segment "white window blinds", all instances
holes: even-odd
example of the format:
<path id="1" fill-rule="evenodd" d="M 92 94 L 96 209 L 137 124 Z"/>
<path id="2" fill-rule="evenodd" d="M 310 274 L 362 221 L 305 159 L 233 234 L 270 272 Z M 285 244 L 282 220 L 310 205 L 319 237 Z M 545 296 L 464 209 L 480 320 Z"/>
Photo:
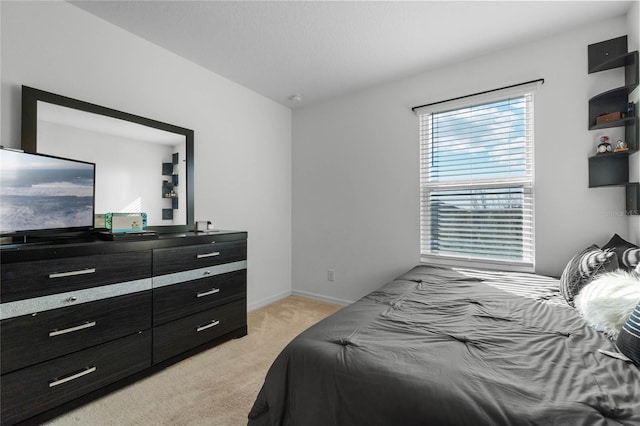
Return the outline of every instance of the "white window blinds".
<path id="1" fill-rule="evenodd" d="M 433 256 L 458 260 L 474 260 L 491 264 L 509 264 L 524 270 L 532 270 L 534 261 L 533 178 L 533 91 L 502 95 L 498 98 L 466 100 L 466 105 L 444 108 L 417 111 L 420 117 L 421 211 L 421 254 L 423 258 Z"/>

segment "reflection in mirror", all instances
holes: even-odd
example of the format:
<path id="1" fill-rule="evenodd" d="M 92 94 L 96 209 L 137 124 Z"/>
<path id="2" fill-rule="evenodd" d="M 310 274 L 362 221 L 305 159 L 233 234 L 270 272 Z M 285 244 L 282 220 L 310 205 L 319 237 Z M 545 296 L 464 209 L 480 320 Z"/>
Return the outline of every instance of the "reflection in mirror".
<path id="1" fill-rule="evenodd" d="M 113 213 L 147 213 L 147 226 L 170 225 L 187 225 L 185 197 L 180 197 L 180 176 L 185 177 L 185 136 L 113 118 L 90 113 L 40 101 L 37 106 L 38 110 L 37 132 L 38 136 L 38 152 L 96 163 L 96 214 Z M 168 171 L 161 166 L 168 163 L 173 166 Z M 174 153 L 178 160 L 177 164 L 172 164 Z"/>
<path id="2" fill-rule="evenodd" d="M 22 146 L 25 151 L 37 152 L 96 163 L 95 214 L 114 213 L 134 213 L 143 212 L 147 214 L 147 228 L 164 232 L 185 231 L 193 228 L 193 131 L 30 88 L 23 87 L 23 139 Z M 100 223 L 96 221 L 96 227 L 102 227 Z"/>

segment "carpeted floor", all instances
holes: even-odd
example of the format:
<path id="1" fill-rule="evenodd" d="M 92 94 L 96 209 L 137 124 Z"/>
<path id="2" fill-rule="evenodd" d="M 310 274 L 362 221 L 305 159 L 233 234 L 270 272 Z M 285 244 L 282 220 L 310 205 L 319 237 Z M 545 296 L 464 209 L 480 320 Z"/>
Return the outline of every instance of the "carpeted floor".
<path id="1" fill-rule="evenodd" d="M 232 340 L 175 364 L 151 376 L 54 419 L 47 424 L 52 426 L 79 425 L 99 426 L 104 425 L 195 425 L 224 426 L 246 425 L 248 413 L 261 387 L 268 369 L 279 352 L 300 332 L 339 309 L 339 305 L 291 296 L 273 304 L 249 313 L 248 318 L 249 334 L 241 339 Z"/>

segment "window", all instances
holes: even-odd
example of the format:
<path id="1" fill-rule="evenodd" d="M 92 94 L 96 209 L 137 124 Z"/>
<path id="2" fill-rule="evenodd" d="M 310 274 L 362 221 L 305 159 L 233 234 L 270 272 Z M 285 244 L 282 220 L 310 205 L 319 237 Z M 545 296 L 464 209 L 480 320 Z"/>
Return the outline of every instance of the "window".
<path id="1" fill-rule="evenodd" d="M 534 259 L 533 180 L 533 90 L 517 93 L 500 93 L 499 97 L 464 99 L 465 104 L 441 104 L 417 111 L 420 124 L 421 256 L 423 260 L 437 258 L 439 262 L 457 265 L 473 263 L 477 266 L 533 271 Z"/>

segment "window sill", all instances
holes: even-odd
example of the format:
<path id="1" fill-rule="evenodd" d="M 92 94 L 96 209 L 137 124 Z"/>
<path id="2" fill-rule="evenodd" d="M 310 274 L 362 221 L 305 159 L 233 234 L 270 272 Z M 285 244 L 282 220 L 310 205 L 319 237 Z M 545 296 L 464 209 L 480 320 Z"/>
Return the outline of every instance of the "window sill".
<path id="1" fill-rule="evenodd" d="M 437 255 L 423 255 L 419 258 L 421 263 L 463 268 L 479 269 L 531 273 L 535 273 L 535 267 L 533 263 L 504 261 L 483 259 L 467 257 L 460 257 Z"/>

